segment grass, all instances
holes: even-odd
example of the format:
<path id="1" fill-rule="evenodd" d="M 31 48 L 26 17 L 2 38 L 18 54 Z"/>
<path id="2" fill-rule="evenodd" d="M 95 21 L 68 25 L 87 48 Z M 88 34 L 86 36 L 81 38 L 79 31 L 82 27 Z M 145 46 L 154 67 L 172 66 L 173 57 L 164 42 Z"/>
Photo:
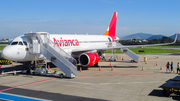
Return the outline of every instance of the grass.
<path id="1" fill-rule="evenodd" d="M 180 48 L 180 45 L 166 45 L 164 46 L 147 46 L 150 47 L 163 47 L 176 48 Z"/>
<path id="2" fill-rule="evenodd" d="M 180 50 L 174 49 L 160 49 L 156 48 L 158 49 L 154 48 L 129 48 L 130 50 L 138 54 L 147 54 L 160 53 L 169 53 L 180 52 Z M 112 51 L 111 50 L 107 50 L 107 51 L 104 52 L 106 53 L 111 53 Z M 116 53 L 123 53 L 119 50 L 116 50 Z M 144 52 L 139 52 L 139 50 L 144 50 Z"/>
<path id="3" fill-rule="evenodd" d="M 147 54 L 154 53 L 169 53 L 180 52 L 180 50 L 174 49 L 162 49 L 158 48 L 160 49 L 156 48 L 131 48 L 132 51 L 138 54 L 142 54 L 143 53 Z M 144 50 L 144 52 L 139 52 L 139 50 Z"/>
<path id="4" fill-rule="evenodd" d="M 4 50 L 2 49 L 6 46 L 0 46 L 0 50 Z"/>

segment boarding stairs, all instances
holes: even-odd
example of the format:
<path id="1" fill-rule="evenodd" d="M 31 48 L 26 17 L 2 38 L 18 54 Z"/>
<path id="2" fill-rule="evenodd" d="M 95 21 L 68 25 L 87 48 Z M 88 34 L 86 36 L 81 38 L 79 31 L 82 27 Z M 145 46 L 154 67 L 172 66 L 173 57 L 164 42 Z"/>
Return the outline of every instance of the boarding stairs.
<path id="1" fill-rule="evenodd" d="M 121 48 L 120 51 L 121 51 L 130 57 L 136 62 L 140 62 L 140 57 L 135 53 L 129 49 L 127 48 Z M 112 43 L 111 47 L 118 48 L 119 47 L 123 47 L 123 45 L 121 43 L 117 42 L 112 42 Z"/>
<path id="2" fill-rule="evenodd" d="M 77 63 L 76 60 L 67 53 L 62 49 L 59 47 L 53 42 L 49 39 L 50 37 L 49 38 L 49 33 L 43 32 L 38 32 L 36 33 L 30 33 L 24 34 L 26 37 L 32 40 L 32 49 L 28 51 L 32 54 L 35 54 L 35 57 L 39 57 L 42 54 L 50 61 L 56 66 L 63 72 L 64 72 L 66 77 L 71 77 L 69 78 L 77 76 L 77 65 L 76 67 Z"/>

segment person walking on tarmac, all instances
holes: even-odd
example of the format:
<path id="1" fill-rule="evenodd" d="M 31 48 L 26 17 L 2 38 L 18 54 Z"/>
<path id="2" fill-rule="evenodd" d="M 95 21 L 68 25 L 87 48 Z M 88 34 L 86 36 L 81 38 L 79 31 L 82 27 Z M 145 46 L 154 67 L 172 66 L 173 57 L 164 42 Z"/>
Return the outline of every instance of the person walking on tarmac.
<path id="1" fill-rule="evenodd" d="M 179 61 L 177 64 L 177 73 L 178 75 L 179 67 Z"/>
<path id="2" fill-rule="evenodd" d="M 174 74 L 173 66 L 173 62 L 171 62 L 171 74 L 173 72 Z"/>
<path id="3" fill-rule="evenodd" d="M 168 70 L 170 73 L 169 65 L 170 65 L 168 61 L 166 65 L 167 69 L 166 67 L 166 74 Z"/>

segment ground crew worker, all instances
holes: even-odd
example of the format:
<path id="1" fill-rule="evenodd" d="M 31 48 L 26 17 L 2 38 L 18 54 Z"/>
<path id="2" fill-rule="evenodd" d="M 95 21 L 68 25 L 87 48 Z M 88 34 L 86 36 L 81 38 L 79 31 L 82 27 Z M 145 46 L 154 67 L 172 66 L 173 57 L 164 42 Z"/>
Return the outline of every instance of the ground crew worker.
<path id="1" fill-rule="evenodd" d="M 174 72 L 173 67 L 173 62 L 171 62 L 171 72 L 175 73 Z"/>
<path id="2" fill-rule="evenodd" d="M 166 65 L 167 69 L 166 67 L 166 74 L 167 72 L 168 70 L 170 73 L 169 66 L 170 65 L 168 61 Z"/>
<path id="3" fill-rule="evenodd" d="M 179 61 L 177 64 L 177 73 L 178 75 L 179 67 Z"/>

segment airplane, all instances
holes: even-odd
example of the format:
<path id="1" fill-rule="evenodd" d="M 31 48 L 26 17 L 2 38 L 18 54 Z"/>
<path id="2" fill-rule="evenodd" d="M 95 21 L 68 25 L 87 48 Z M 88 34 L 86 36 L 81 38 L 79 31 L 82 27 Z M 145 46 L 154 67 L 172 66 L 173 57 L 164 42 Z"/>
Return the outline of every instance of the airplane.
<path id="1" fill-rule="evenodd" d="M 126 46 L 120 45 L 112 47 L 112 43 L 114 42 L 118 42 L 120 40 L 119 38 L 115 36 L 116 32 L 117 12 L 114 12 L 108 28 L 104 35 L 79 35 L 73 34 L 75 35 L 67 34 L 48 34 L 50 41 L 51 41 L 56 44 L 55 45 L 59 47 L 74 58 L 76 59 L 77 63 L 79 63 L 84 67 L 88 67 L 96 65 L 98 65 L 99 57 L 100 56 L 104 53 L 105 50 L 112 49 L 120 49 L 136 47 L 140 47 L 158 45 L 167 45 L 175 43 L 177 38 L 178 34 L 176 36 L 174 42 L 171 43 L 157 44 L 142 45 Z M 35 59 L 35 55 L 30 53 L 29 51 L 31 50 L 32 46 L 32 40 L 29 39 L 25 36 L 29 34 L 25 34 L 15 38 L 2 50 L 1 55 L 6 59 L 14 61 L 23 61 L 21 62 L 34 61 Z M 44 57 L 41 53 L 37 58 L 38 60 L 42 60 Z M 39 33 L 45 33 L 43 32 L 36 32 Z"/>

